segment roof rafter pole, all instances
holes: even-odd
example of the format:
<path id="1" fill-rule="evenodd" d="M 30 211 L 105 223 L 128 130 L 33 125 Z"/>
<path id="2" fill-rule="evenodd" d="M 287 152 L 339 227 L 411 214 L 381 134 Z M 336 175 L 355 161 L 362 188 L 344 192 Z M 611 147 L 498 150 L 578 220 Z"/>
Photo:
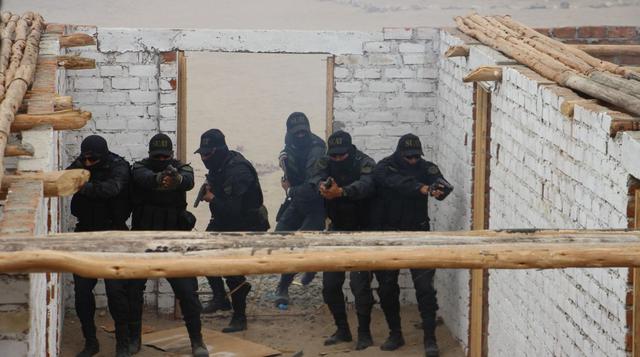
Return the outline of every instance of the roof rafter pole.
<path id="1" fill-rule="evenodd" d="M 201 232 L 100 232 L 56 234 L 43 239 L 27 239 L 30 237 L 0 237 L 0 272 L 43 272 L 48 271 L 71 272 L 89 277 L 115 278 L 170 277 L 208 275 L 236 275 L 312 271 L 376 270 L 408 268 L 479 268 L 515 269 L 583 267 L 631 267 L 640 265 L 640 232 L 610 231 L 556 231 L 514 232 L 477 231 L 465 232 L 370 232 L 348 233 L 299 232 L 287 234 L 271 233 L 223 233 Z"/>

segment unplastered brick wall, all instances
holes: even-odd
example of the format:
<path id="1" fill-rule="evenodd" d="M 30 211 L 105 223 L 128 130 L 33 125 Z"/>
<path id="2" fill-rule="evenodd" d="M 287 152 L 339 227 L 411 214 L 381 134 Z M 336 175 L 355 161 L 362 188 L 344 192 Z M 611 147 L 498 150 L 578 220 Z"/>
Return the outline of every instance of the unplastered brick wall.
<path id="1" fill-rule="evenodd" d="M 491 92 L 490 197 L 490 229 L 519 228 L 626 228 L 629 172 L 624 164 L 620 137 L 610 138 L 611 116 L 607 114 L 608 109 L 594 104 L 576 105 L 573 118 L 565 117 L 559 110 L 565 100 L 580 99 L 575 93 L 548 81 L 525 67 L 510 63 L 502 56 L 482 46 L 473 44 L 468 58 L 440 59 L 438 113 L 447 119 L 445 125 L 466 129 L 465 134 L 471 135 L 468 109 L 472 104 L 472 88 L 463 84 L 460 77 L 481 65 L 504 64 L 502 82 L 487 84 Z M 526 270 L 489 270 L 489 309 L 488 347 L 490 356 L 531 356 L 552 355 L 625 356 L 625 339 L 628 333 L 626 315 L 627 269 L 557 269 L 544 271 Z M 444 31 L 441 37 L 441 54 L 448 46 L 460 44 L 464 36 Z M 466 166 L 458 173 L 463 179 L 471 160 L 452 158 L 451 165 Z M 464 337 L 454 328 L 453 333 L 464 342 Z M 439 137 L 446 141 L 451 140 L 442 133 Z M 441 148 L 437 155 L 449 154 Z M 460 135 L 448 129 L 450 135 Z"/>
<path id="2" fill-rule="evenodd" d="M 536 30 L 545 35 L 566 43 L 573 44 L 622 44 L 627 45 L 640 44 L 640 27 L 632 26 L 584 26 L 580 27 L 571 27 L 541 28 Z M 621 54 L 612 55 L 598 55 L 597 58 L 621 65 L 632 65 L 636 66 L 640 64 L 640 58 L 633 54 Z"/>

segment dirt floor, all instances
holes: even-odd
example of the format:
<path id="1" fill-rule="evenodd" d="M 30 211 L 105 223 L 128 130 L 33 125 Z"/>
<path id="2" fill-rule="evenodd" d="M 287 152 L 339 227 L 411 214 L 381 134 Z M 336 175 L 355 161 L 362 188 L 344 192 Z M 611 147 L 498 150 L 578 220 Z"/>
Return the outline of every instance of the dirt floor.
<path id="1" fill-rule="evenodd" d="M 326 347 L 321 343 L 334 329 L 332 319 L 326 308 L 321 305 L 314 310 L 302 310 L 292 306 L 286 311 L 274 310 L 249 313 L 249 330 L 234 335 L 281 351 L 283 356 L 291 356 L 300 351 L 306 356 L 423 356 L 422 331 L 414 327 L 419 320 L 416 306 L 404 306 L 401 312 L 402 316 L 404 336 L 407 344 L 395 352 L 382 352 L 378 346 L 386 339 L 387 331 L 382 312 L 378 309 L 374 309 L 372 321 L 372 331 L 375 345 L 363 351 L 353 351 L 355 342 Z M 82 348 L 84 342 L 80 334 L 79 322 L 73 313 L 68 313 L 65 319 L 62 340 L 62 357 L 73 356 Z M 114 356 L 115 342 L 113 333 L 106 333 L 100 326 L 113 326 L 108 311 L 99 310 L 96 319 L 101 350 L 98 356 Z M 464 356 L 463 350 L 451 335 L 445 326 L 441 324 L 436 331 L 442 357 L 453 357 Z M 183 321 L 169 316 L 160 317 L 150 311 L 144 315 L 144 324 L 151 327 L 156 331 L 181 326 Z M 210 315 L 203 315 L 203 328 L 219 330 L 227 325 L 230 316 L 227 312 Z M 138 356 L 145 357 L 171 355 L 144 345 Z M 356 327 L 355 311 L 351 306 L 348 313 L 353 333 Z M 208 346 L 214 357 L 216 346 Z"/>

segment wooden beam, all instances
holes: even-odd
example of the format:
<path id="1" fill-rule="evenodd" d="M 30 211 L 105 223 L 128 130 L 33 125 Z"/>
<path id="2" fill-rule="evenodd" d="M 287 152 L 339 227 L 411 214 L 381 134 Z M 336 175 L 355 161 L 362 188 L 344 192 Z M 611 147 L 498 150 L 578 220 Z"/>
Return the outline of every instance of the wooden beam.
<path id="1" fill-rule="evenodd" d="M 179 160 L 183 162 L 187 162 L 187 124 L 187 78 L 188 80 L 187 71 L 187 60 L 184 51 L 178 51 L 177 58 L 178 69 L 177 80 L 177 113 L 178 115 L 177 120 L 178 125 L 177 130 L 177 152 Z"/>
<path id="2" fill-rule="evenodd" d="M 53 234 L 44 239 L 19 239 L 5 235 L 0 238 L 0 272 L 45 272 L 49 271 L 72 272 L 88 277 L 125 278 L 262 274 L 313 271 L 333 271 L 390 270 L 406 268 L 524 269 L 535 268 L 606 267 L 627 267 L 640 266 L 640 232 L 628 231 L 531 231 L 412 232 L 331 232 L 256 233 L 175 232 L 163 231 L 144 232 L 122 231 Z"/>
<path id="3" fill-rule="evenodd" d="M 632 332 L 632 357 L 640 357 L 640 265 L 632 269 L 632 282 L 633 288 L 632 292 L 633 296 L 632 303 L 632 325 L 630 328 Z M 636 189 L 634 197 L 635 204 L 634 221 L 634 229 L 640 229 L 640 190 Z"/>
<path id="4" fill-rule="evenodd" d="M 43 180 L 44 192 L 45 197 L 58 197 L 71 195 L 78 191 L 84 184 L 88 182 L 90 175 L 89 171 L 80 169 L 73 170 L 69 170 L 46 172 L 20 172 L 10 175 L 5 175 L 2 179 L 2 185 L 0 191 L 0 196 L 5 197 L 8 189 L 13 182 L 18 182 L 22 180 Z"/>
<path id="5" fill-rule="evenodd" d="M 27 156 L 33 156 L 35 151 L 32 145 L 25 143 L 19 144 L 10 144 L 6 146 L 4 157 Z"/>
<path id="6" fill-rule="evenodd" d="M 568 46 L 576 48 L 596 57 L 601 56 L 611 57 L 623 55 L 628 56 L 640 56 L 640 45 L 628 44 L 573 44 Z"/>
<path id="7" fill-rule="evenodd" d="M 610 136 L 615 137 L 618 132 L 625 131 L 640 131 L 640 117 L 634 117 L 624 113 L 610 113 L 612 120 L 610 126 Z"/>
<path id="8" fill-rule="evenodd" d="M 74 34 L 64 35 L 59 37 L 59 43 L 61 48 L 76 47 L 80 46 L 95 45 L 96 41 L 94 37 L 90 35 L 83 33 L 72 33 Z"/>
<path id="9" fill-rule="evenodd" d="M 469 74 L 463 78 L 463 82 L 467 83 L 467 82 L 490 81 L 500 81 L 502 78 L 502 68 L 493 66 L 483 66 L 476 69 Z"/>
<path id="10" fill-rule="evenodd" d="M 33 107 L 34 103 L 41 102 L 45 102 L 49 104 L 50 109 L 45 113 L 49 113 L 52 111 L 62 111 L 69 110 L 73 109 L 73 98 L 70 96 L 60 96 L 49 94 L 27 92 L 24 99 L 22 104 L 17 113 L 27 113 L 29 106 Z M 32 114 L 41 114 L 39 113 L 29 113 Z"/>
<path id="11" fill-rule="evenodd" d="M 70 70 L 92 69 L 96 68 L 95 59 L 80 57 L 81 56 L 63 55 L 57 57 L 57 61 L 59 66 L 63 67 Z"/>
<path id="12" fill-rule="evenodd" d="M 564 116 L 569 118 L 573 118 L 574 112 L 574 108 L 576 104 L 595 103 L 599 101 L 595 99 L 578 99 L 576 100 L 568 100 L 564 101 L 561 105 L 560 111 Z"/>
<path id="13" fill-rule="evenodd" d="M 39 125 L 51 124 L 54 130 L 70 130 L 79 129 L 85 126 L 92 116 L 90 112 L 83 112 L 76 110 L 68 110 L 46 114 L 18 114 L 11 126 L 11 132 L 18 132 L 31 129 Z"/>
<path id="14" fill-rule="evenodd" d="M 334 105 L 334 78 L 335 56 L 327 56 L 326 86 L 326 116 L 325 141 L 333 133 Z"/>
<path id="15" fill-rule="evenodd" d="M 469 55 L 469 46 L 463 45 L 459 45 L 461 46 L 452 46 L 445 52 L 444 56 L 448 58 L 455 57 L 468 57 Z"/>
<path id="16" fill-rule="evenodd" d="M 488 190 L 490 155 L 489 156 L 490 136 L 491 93 L 478 83 L 474 83 L 474 113 L 473 118 L 474 122 L 473 151 L 474 162 L 473 183 L 472 224 L 472 230 L 484 230 L 488 228 L 489 220 L 488 210 L 489 202 L 489 194 Z M 482 357 L 487 356 L 488 300 L 488 271 L 484 269 L 471 269 L 470 276 L 469 353 L 469 357 Z"/>

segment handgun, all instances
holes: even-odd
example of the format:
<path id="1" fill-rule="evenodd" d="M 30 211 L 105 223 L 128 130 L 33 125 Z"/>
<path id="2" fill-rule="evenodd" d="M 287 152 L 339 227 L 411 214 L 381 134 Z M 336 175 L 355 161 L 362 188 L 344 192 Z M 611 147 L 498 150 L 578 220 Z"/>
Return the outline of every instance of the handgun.
<path id="1" fill-rule="evenodd" d="M 325 189 L 329 189 L 333 186 L 334 182 L 334 179 L 331 177 L 329 177 L 323 184 Z"/>
<path id="2" fill-rule="evenodd" d="M 203 198 L 206 193 L 207 193 L 208 189 L 208 182 L 207 184 L 206 182 L 202 184 L 199 190 L 193 205 L 194 208 L 197 208 L 200 202 L 203 201 Z"/>
<path id="3" fill-rule="evenodd" d="M 438 200 L 442 200 L 448 196 L 452 191 L 454 187 L 447 181 L 443 178 L 438 178 L 430 185 L 429 186 L 429 195 L 433 194 L 434 191 L 438 190 L 443 192 L 443 195 L 437 198 Z"/>

